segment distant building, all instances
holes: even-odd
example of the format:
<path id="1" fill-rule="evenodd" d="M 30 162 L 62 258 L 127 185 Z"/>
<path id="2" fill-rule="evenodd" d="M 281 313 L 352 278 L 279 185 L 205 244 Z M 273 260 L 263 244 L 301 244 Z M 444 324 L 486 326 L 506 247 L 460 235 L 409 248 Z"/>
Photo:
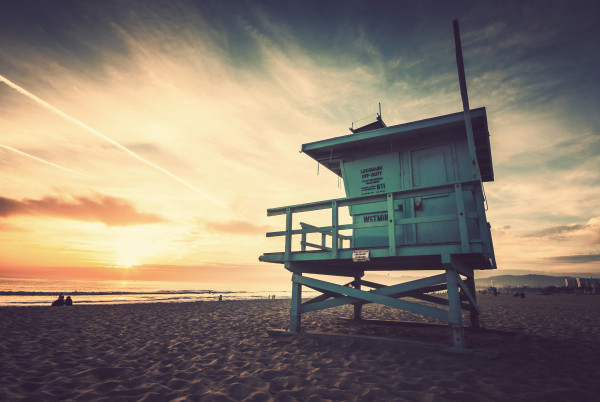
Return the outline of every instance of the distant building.
<path id="1" fill-rule="evenodd" d="M 578 281 L 574 278 L 565 278 L 565 287 L 570 288 L 575 288 L 579 287 L 578 285 Z"/>

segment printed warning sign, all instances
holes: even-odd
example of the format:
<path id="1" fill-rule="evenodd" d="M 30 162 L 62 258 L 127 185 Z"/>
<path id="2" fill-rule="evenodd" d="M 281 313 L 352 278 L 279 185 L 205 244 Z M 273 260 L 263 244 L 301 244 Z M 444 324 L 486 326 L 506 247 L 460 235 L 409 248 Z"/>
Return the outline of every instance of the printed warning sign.
<path id="1" fill-rule="evenodd" d="M 353 262 L 368 262 L 370 261 L 369 254 L 369 250 L 353 250 L 353 253 L 352 258 Z"/>
<path id="2" fill-rule="evenodd" d="M 384 169 L 383 165 L 374 166 L 365 168 L 360 170 L 361 178 L 361 186 L 360 191 L 361 195 L 365 195 L 381 193 L 386 192 L 386 185 L 384 181 Z"/>
<path id="3" fill-rule="evenodd" d="M 402 190 L 402 184 L 399 153 L 389 153 L 383 155 L 373 156 L 362 159 L 348 161 L 344 161 L 342 168 L 346 190 L 349 197 L 364 196 L 387 193 Z"/>

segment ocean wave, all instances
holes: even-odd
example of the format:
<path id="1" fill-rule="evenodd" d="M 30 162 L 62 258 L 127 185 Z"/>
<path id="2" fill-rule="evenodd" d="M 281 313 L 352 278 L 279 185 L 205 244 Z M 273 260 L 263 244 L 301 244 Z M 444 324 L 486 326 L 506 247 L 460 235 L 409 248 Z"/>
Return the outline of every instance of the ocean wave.
<path id="1" fill-rule="evenodd" d="M 202 295 L 213 295 L 239 293 L 247 293 L 242 291 L 224 291 L 202 290 L 161 290 L 157 291 L 65 291 L 61 292 L 41 291 L 0 291 L 0 296 L 55 296 L 60 293 L 61 293 L 73 296 L 85 296 L 89 295 L 94 296 L 108 296 L 131 295 L 181 295 L 185 294 Z"/>

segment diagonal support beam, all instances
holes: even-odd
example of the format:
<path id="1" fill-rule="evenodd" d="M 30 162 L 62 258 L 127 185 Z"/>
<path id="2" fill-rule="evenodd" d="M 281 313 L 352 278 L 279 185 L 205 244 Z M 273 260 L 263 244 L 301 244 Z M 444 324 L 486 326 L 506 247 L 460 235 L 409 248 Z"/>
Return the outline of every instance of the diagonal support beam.
<path id="1" fill-rule="evenodd" d="M 358 301 L 366 301 L 381 304 L 419 314 L 439 319 L 444 321 L 448 321 L 448 312 L 440 309 L 411 302 L 396 299 L 382 294 L 386 288 L 379 289 L 375 291 L 368 292 L 339 285 L 303 276 L 294 275 L 292 279 L 294 283 L 314 287 L 328 291 L 345 294 L 350 297 L 342 304 L 346 304 Z M 329 301 L 325 301 L 320 303 L 316 303 L 306 306 L 302 306 L 302 312 L 306 312 L 323 309 Z M 334 300 L 346 299 L 346 297 L 342 297 Z M 398 291 L 391 290 L 393 294 Z"/>
<path id="2" fill-rule="evenodd" d="M 462 291 L 468 298 L 472 306 L 474 307 L 478 314 L 482 314 L 473 296 L 467 286 L 459 275 L 457 275 L 457 281 Z"/>
<path id="3" fill-rule="evenodd" d="M 442 274 L 420 279 L 396 285 L 384 287 L 371 291 L 371 293 L 394 297 L 399 294 L 425 288 L 429 288 L 442 282 L 445 282 L 446 278 L 445 274 Z M 318 303 L 320 304 L 313 303 L 313 305 L 302 310 L 304 312 L 313 311 L 340 306 L 342 305 L 354 303 L 361 300 L 359 300 L 350 296 L 344 296 L 332 300 L 328 300 Z"/>
<path id="4" fill-rule="evenodd" d="M 327 291 L 320 289 L 307 285 L 304 286 L 310 287 L 309 288 L 322 293 L 322 294 L 311 299 L 303 303 L 303 305 L 306 305 L 326 300 L 331 298 L 340 297 L 344 295 L 339 293 L 328 291 Z M 354 283 L 352 282 L 348 283 L 343 286 L 349 287 Z"/>

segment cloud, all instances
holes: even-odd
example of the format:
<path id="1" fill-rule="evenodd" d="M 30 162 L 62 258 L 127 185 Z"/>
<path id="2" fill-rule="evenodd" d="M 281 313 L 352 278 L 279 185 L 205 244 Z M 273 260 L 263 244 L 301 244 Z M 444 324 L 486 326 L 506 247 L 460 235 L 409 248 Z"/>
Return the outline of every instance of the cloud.
<path id="1" fill-rule="evenodd" d="M 165 218 L 156 214 L 140 212 L 130 203 L 124 199 L 102 195 L 97 195 L 93 197 L 75 197 L 71 200 L 48 196 L 38 200 L 30 199 L 17 200 L 0 197 L 0 217 L 6 218 L 17 215 L 42 215 L 84 221 L 101 222 L 108 226 L 126 226 L 166 222 Z"/>
<path id="2" fill-rule="evenodd" d="M 273 229 L 268 226 L 261 226 L 250 223 L 246 221 L 230 221 L 222 223 L 212 222 L 206 222 L 205 226 L 208 230 L 221 233 L 228 234 L 241 234 L 245 235 L 252 234 L 264 234 L 269 231 Z"/>
<path id="3" fill-rule="evenodd" d="M 557 241 L 564 241 L 573 240 L 578 242 L 582 246 L 592 246 L 600 244 L 600 217 L 595 217 L 590 219 L 584 224 L 579 223 L 567 225 L 558 225 L 527 234 L 523 235 L 524 238 L 545 238 Z"/>
<path id="4" fill-rule="evenodd" d="M 587 224 L 574 224 L 572 225 L 563 225 L 551 227 L 535 232 L 524 235 L 524 237 L 535 237 L 533 238 L 551 236 L 553 237 L 557 235 L 567 233 L 579 231 L 586 228 L 591 226 Z"/>
<path id="5" fill-rule="evenodd" d="M 591 254 L 587 255 L 578 255 L 562 256 L 550 257 L 546 259 L 554 262 L 567 263 L 585 263 L 596 262 L 600 261 L 600 254 Z"/>
<path id="6" fill-rule="evenodd" d="M 31 159 L 35 160 L 50 166 L 66 171 L 73 173 L 77 173 L 76 171 L 43 159 L 22 151 L 6 145 L 0 144 L 0 147 Z"/>

